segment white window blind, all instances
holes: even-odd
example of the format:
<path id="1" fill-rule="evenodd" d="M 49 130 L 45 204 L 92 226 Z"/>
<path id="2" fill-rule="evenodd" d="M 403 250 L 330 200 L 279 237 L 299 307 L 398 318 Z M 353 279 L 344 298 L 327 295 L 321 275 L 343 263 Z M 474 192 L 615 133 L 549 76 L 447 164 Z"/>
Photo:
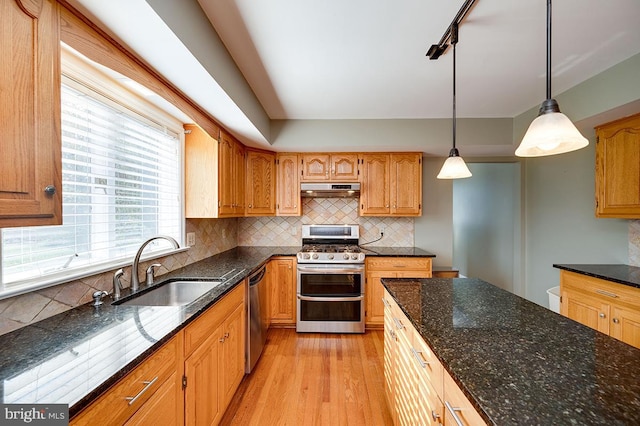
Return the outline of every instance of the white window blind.
<path id="1" fill-rule="evenodd" d="M 180 241 L 182 237 L 181 177 L 181 146 L 178 134 L 136 114 L 83 86 L 67 81 L 62 88 L 62 116 L 63 226 L 12 228 L 2 230 L 2 291 L 7 291 L 19 286 L 31 286 L 38 277 L 66 275 L 75 270 L 90 270 L 125 259 L 130 260 L 142 242 L 152 236 L 160 234 L 169 235 Z M 150 245 L 144 253 L 165 248 L 159 240 L 157 245 Z"/>

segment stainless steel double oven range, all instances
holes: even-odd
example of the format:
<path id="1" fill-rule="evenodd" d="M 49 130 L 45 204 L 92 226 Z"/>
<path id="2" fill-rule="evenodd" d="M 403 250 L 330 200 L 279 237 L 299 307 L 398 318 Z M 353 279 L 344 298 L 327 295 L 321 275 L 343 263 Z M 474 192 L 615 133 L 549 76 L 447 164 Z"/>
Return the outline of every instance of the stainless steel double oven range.
<path id="1" fill-rule="evenodd" d="M 364 333 L 364 284 L 365 280 L 364 271 L 365 254 L 359 249 L 359 225 L 302 225 L 302 249 L 297 254 L 297 312 L 296 331 L 301 332 L 351 333 Z"/>

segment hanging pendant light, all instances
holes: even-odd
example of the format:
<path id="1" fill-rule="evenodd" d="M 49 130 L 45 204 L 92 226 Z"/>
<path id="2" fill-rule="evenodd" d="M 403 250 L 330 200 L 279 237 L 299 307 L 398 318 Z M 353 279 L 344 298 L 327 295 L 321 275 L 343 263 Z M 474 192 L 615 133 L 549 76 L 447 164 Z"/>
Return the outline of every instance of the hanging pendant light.
<path id="1" fill-rule="evenodd" d="M 451 43 L 453 46 L 453 144 L 448 157 L 437 176 L 438 179 L 450 179 L 467 178 L 473 176 L 456 148 L 456 98 L 456 46 L 458 39 L 458 25 L 454 23 L 451 28 Z"/>
<path id="2" fill-rule="evenodd" d="M 560 154 L 580 149 L 588 145 L 588 141 L 565 115 L 561 113 L 557 101 L 551 98 L 551 0 L 547 0 L 547 66 L 546 89 L 546 99 L 542 104 L 537 118 L 533 120 L 519 146 L 515 152 L 516 156 L 525 157 L 534 157 Z"/>

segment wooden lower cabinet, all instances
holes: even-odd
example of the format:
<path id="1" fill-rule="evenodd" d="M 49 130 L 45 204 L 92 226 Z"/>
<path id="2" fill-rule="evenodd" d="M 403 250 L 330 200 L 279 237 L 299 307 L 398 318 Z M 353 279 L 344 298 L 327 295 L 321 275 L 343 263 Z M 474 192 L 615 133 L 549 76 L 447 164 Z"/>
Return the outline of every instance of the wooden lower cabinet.
<path id="1" fill-rule="evenodd" d="M 295 326 L 296 320 L 296 282 L 297 278 L 296 265 L 296 257 L 275 257 L 268 263 L 269 283 L 271 287 L 270 298 L 271 326 L 280 327 L 291 327 Z"/>
<path id="2" fill-rule="evenodd" d="M 245 302 L 246 282 L 233 290 L 190 325 L 185 328 L 185 398 L 185 425 L 217 425 L 244 375 L 245 363 Z"/>
<path id="3" fill-rule="evenodd" d="M 183 425 L 183 401 L 180 383 L 180 376 L 178 372 L 174 372 L 171 376 L 149 399 L 125 424 L 127 426 L 168 425 Z"/>
<path id="4" fill-rule="evenodd" d="M 640 289 L 568 271 L 562 270 L 560 274 L 561 300 L 561 314 L 565 316 L 640 349 Z"/>
<path id="5" fill-rule="evenodd" d="M 370 328 L 378 328 L 383 326 L 384 320 L 384 308 L 382 300 L 384 292 L 383 286 L 381 282 L 381 278 L 430 278 L 432 275 L 432 266 L 430 258 L 388 257 L 367 257 L 365 263 L 366 276 L 365 281 L 365 296 L 366 302 L 365 325 Z"/>
<path id="6" fill-rule="evenodd" d="M 433 352 L 386 290 L 383 297 L 385 334 L 384 351 L 385 392 L 394 420 L 394 425 L 427 425 L 436 426 L 461 424 L 471 426 L 487 424 L 446 371 Z"/>
<path id="7" fill-rule="evenodd" d="M 159 349 L 87 408 L 70 420 L 72 425 L 120 424 L 133 425 L 217 425 L 245 374 L 245 303 L 246 281 L 236 287 Z M 133 402 L 125 398 L 139 395 Z"/>
<path id="8" fill-rule="evenodd" d="M 181 359 L 182 353 L 182 346 L 181 335 L 178 335 L 164 345 L 88 407 L 73 418 L 69 424 L 74 425 L 123 424 L 129 420 L 139 421 L 132 417 L 140 411 L 140 417 L 151 415 L 147 411 L 152 410 L 152 406 L 159 404 L 167 404 L 181 411 L 182 392 L 180 386 L 182 371 Z M 138 396 L 135 400 L 126 399 Z M 182 425 L 182 420 L 177 423 Z"/>

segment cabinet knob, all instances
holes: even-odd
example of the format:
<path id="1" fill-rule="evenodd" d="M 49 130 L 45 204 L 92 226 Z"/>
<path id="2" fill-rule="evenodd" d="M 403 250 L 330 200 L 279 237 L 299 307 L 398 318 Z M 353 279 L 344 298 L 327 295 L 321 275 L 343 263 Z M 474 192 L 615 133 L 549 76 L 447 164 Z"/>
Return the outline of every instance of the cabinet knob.
<path id="1" fill-rule="evenodd" d="M 252 204 L 248 204 L 250 205 L 247 207 L 252 208 Z"/>
<path id="2" fill-rule="evenodd" d="M 56 193 L 56 189 L 55 186 L 51 185 L 49 185 L 44 188 L 45 195 L 46 194 L 50 196 L 54 195 Z"/>
<path id="3" fill-rule="evenodd" d="M 607 316 L 603 313 L 599 313 L 599 317 L 601 318 L 605 318 Z"/>
<path id="4" fill-rule="evenodd" d="M 389 207 L 388 203 L 385 207 L 388 208 L 389 208 Z"/>
<path id="5" fill-rule="evenodd" d="M 618 318 L 613 318 L 613 323 L 617 324 L 621 323 L 620 322 Z"/>

